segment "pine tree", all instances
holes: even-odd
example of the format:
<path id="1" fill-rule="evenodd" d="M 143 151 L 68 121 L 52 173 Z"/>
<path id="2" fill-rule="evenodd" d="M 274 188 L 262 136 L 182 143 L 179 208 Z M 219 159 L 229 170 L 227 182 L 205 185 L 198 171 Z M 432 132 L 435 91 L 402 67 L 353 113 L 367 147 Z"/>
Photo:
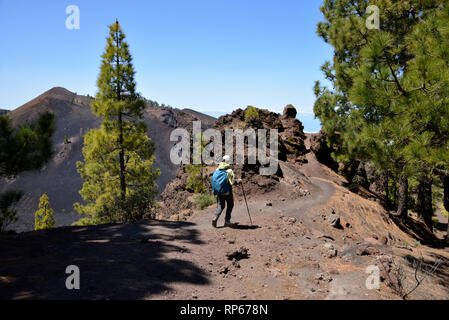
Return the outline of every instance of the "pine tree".
<path id="1" fill-rule="evenodd" d="M 7 227 L 12 223 L 17 221 L 18 219 L 16 216 L 17 212 L 10 207 L 18 202 L 21 198 L 23 194 L 21 191 L 10 190 L 0 194 L 0 233 L 5 232 Z"/>
<path id="2" fill-rule="evenodd" d="M 46 162 L 50 159 L 53 153 L 52 148 L 51 137 L 55 130 L 54 115 L 48 112 L 44 112 L 32 123 L 27 125 L 23 125 L 17 128 L 13 128 L 8 115 L 0 116 L 0 177 L 11 177 L 16 175 L 21 172 L 26 171 L 39 169 Z"/>
<path id="3" fill-rule="evenodd" d="M 17 128 L 13 128 L 8 115 L 0 116 L 0 179 L 6 177 L 12 177 L 24 171 L 35 170 L 39 169 L 46 162 L 50 159 L 53 153 L 52 146 L 51 137 L 55 129 L 53 114 L 47 112 L 42 114 L 32 123 L 28 125 L 24 125 Z M 0 194 L 0 232 L 4 231 L 8 225 L 17 220 L 16 215 L 16 211 L 10 208 L 19 201 L 22 195 L 22 191 L 12 190 Z"/>
<path id="4" fill-rule="evenodd" d="M 39 204 L 39 210 L 35 212 L 35 230 L 41 230 L 46 229 L 53 228 L 55 224 L 55 220 L 53 216 L 53 209 L 50 208 L 50 205 L 48 197 L 45 193 L 41 196 Z"/>
<path id="5" fill-rule="evenodd" d="M 195 164 L 186 165 L 185 172 L 190 173 L 186 181 L 187 184 L 186 187 L 187 190 L 192 190 L 196 193 L 204 193 L 207 189 L 206 178 L 204 170 L 207 166 L 199 155 L 201 155 L 207 145 L 207 141 L 205 141 L 203 137 L 203 133 L 201 131 L 197 136 L 193 144 L 193 149 L 198 151 L 197 152 L 198 159 L 194 159 Z"/>
<path id="6" fill-rule="evenodd" d="M 135 74 L 128 45 L 125 41 L 125 36 L 118 21 L 111 25 L 106 47 L 102 59 L 100 74 L 97 81 L 98 91 L 95 99 L 91 104 L 93 112 L 103 120 L 100 129 L 92 130 L 85 135 L 83 152 L 84 162 L 78 162 L 77 167 L 81 176 L 85 181 L 80 193 L 87 205 L 75 204 L 75 208 L 81 215 L 86 215 L 89 223 L 96 223 L 133 220 L 138 219 L 149 212 L 157 193 L 157 187 L 155 180 L 160 174 L 159 170 L 153 170 L 155 147 L 146 134 L 146 125 L 141 121 L 145 105 L 144 101 L 136 91 Z"/>
<path id="7" fill-rule="evenodd" d="M 367 16 L 366 9 L 371 1 L 325 0 L 321 9 L 327 21 L 318 25 L 318 33 L 323 39 L 334 47 L 334 62 L 326 62 L 322 69 L 326 77 L 334 85 L 334 90 L 323 88 L 317 83 L 315 89 L 317 100 L 314 107 L 316 115 L 322 122 L 329 140 L 337 145 L 338 161 L 356 159 L 374 162 L 388 178 L 392 177 L 394 182 L 399 181 L 401 194 L 399 195 L 398 214 L 403 217 L 407 215 L 408 178 L 418 179 L 423 183 L 431 181 L 428 174 L 430 154 L 434 151 L 432 143 L 427 143 L 429 139 L 428 132 L 423 125 L 423 121 L 415 122 L 415 117 L 429 111 L 426 107 L 420 106 L 414 97 L 419 88 L 413 86 L 407 76 L 414 56 L 410 46 L 410 38 L 419 23 L 440 7 L 443 1 L 439 0 L 421 1 L 377 1 L 381 16 L 381 30 L 368 30 L 365 24 Z M 411 153 L 422 142 L 419 167 Z M 430 203 L 421 198 L 421 209 L 428 213 Z M 419 113 L 413 114 L 410 109 L 415 110 L 419 109 Z M 422 132 L 422 136 L 415 133 Z"/>
<path id="8" fill-rule="evenodd" d="M 434 173 L 442 180 L 445 191 L 445 197 L 449 196 L 447 180 L 449 173 L 449 4 L 446 0 L 441 6 L 429 12 L 415 28 L 410 38 L 410 50 L 414 57 L 405 76 L 406 85 L 414 89 L 410 98 L 411 102 L 407 110 L 409 121 L 414 124 L 413 138 L 406 153 L 414 167 L 421 168 L 425 175 L 426 179 L 421 179 L 420 191 L 429 190 Z M 420 210 L 421 215 L 428 226 L 432 228 L 432 220 L 433 210 L 429 209 L 432 200 L 427 198 L 432 194 L 428 191 L 423 193 L 427 197 L 419 203 L 427 202 L 427 207 Z M 449 200 L 445 200 L 449 208 Z"/>
<path id="9" fill-rule="evenodd" d="M 445 174 L 442 179 L 443 179 L 444 195 L 444 202 L 443 204 L 446 211 L 447 212 L 449 212 L 449 174 Z M 448 222 L 447 229 L 446 242 L 449 242 L 449 215 L 448 217 Z"/>

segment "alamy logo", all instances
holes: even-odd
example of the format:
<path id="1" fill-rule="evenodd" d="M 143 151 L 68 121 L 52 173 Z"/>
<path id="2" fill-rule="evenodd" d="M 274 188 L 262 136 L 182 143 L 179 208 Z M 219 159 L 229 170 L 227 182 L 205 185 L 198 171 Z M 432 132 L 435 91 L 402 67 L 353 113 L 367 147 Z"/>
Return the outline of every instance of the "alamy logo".
<path id="1" fill-rule="evenodd" d="M 70 15 L 66 18 L 65 24 L 66 28 L 70 30 L 76 29 L 80 29 L 80 11 L 78 6 L 76 5 L 70 5 L 66 7 L 65 13 Z"/>
<path id="2" fill-rule="evenodd" d="M 366 280 L 366 288 L 369 290 L 376 290 L 380 289 L 380 270 L 378 266 L 374 265 L 371 265 L 366 268 L 366 274 L 370 274 Z"/>
<path id="3" fill-rule="evenodd" d="M 370 30 L 377 29 L 375 30 L 380 30 L 380 8 L 375 5 L 371 5 L 367 7 L 366 11 L 369 16 L 366 20 L 366 28 Z"/>
<path id="4" fill-rule="evenodd" d="M 70 274 L 66 279 L 65 284 L 67 289 L 70 290 L 74 290 L 72 289 L 79 290 L 80 288 L 80 271 L 78 266 L 74 265 L 69 265 L 68 267 L 67 265 L 65 272 L 66 274 Z"/>
<path id="5" fill-rule="evenodd" d="M 279 141 L 278 131 L 274 129 L 269 130 L 269 154 L 268 156 L 267 139 L 268 130 L 264 129 L 255 130 L 250 128 L 245 131 L 238 129 L 229 129 L 224 131 L 225 153 L 231 157 L 229 164 L 245 164 L 245 140 L 247 143 L 248 149 L 247 154 L 248 164 L 257 164 L 257 160 L 261 165 L 259 174 L 264 175 L 274 175 L 278 170 L 278 157 Z M 170 141 L 175 143 L 170 152 L 170 158 L 173 164 L 177 165 L 181 164 L 191 164 L 192 159 L 194 164 L 203 164 L 210 165 L 217 164 L 221 161 L 223 153 L 223 140 L 222 131 L 215 129 L 209 129 L 202 132 L 200 121 L 193 121 L 193 148 L 191 148 L 191 138 L 190 134 L 186 129 L 180 128 L 173 130 L 170 136 Z M 235 150 L 236 159 L 232 159 L 234 152 L 234 138 L 236 147 Z M 191 156 L 191 149 L 193 149 L 193 153 Z"/>

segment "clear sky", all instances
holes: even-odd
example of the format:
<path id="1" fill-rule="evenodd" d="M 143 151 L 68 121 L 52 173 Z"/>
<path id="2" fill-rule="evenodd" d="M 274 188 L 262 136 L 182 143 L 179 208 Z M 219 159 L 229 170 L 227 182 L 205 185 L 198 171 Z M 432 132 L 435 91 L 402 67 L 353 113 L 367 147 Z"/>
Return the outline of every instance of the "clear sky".
<path id="1" fill-rule="evenodd" d="M 2 33 L 2 49 L 0 53 L 0 108 L 14 109 L 54 86 L 61 86 L 79 94 L 95 94 L 101 56 L 108 33 L 107 26 L 118 18 L 126 35 L 134 61 L 138 91 L 146 98 L 181 108 L 190 108 L 211 114 L 227 113 L 239 107 L 250 105 L 280 112 L 286 104 L 293 104 L 300 113 L 299 118 L 306 117 L 311 118 L 314 100 L 313 87 L 315 79 L 324 82 L 320 66 L 332 57 L 332 49 L 316 35 L 316 23 L 323 19 L 319 8 L 322 0 L 152 0 L 104 1 L 64 0 L 42 1 L 0 0 L 0 29 Z M 66 6 L 74 4 L 80 8 L 80 30 L 70 30 L 66 28 Z M 305 126 L 307 131 L 315 131 L 316 123 Z"/>

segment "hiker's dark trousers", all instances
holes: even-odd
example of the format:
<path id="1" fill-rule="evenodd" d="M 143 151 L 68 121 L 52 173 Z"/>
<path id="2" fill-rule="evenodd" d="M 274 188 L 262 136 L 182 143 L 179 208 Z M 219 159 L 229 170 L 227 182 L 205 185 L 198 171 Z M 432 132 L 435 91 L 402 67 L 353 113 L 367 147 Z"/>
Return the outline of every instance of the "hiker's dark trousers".
<path id="1" fill-rule="evenodd" d="M 231 218 L 231 213 L 233 209 L 234 205 L 233 193 L 232 195 L 232 193 L 228 195 L 219 195 L 218 198 L 218 206 L 217 210 L 215 214 L 217 220 L 223 211 L 226 204 L 226 212 L 225 221 L 226 221 L 230 222 Z"/>

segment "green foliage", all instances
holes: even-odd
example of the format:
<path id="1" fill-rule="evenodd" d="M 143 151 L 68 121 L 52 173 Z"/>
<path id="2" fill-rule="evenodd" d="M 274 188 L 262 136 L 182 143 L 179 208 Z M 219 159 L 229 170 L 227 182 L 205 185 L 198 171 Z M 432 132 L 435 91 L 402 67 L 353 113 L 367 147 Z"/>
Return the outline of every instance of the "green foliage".
<path id="1" fill-rule="evenodd" d="M 449 213 L 446 209 L 445 211 L 444 204 L 440 204 L 440 207 L 439 205 L 441 212 L 441 214 L 444 215 L 444 216 L 449 218 Z"/>
<path id="2" fill-rule="evenodd" d="M 51 137 L 55 129 L 54 124 L 54 115 L 47 112 L 40 115 L 33 123 L 15 128 L 12 127 L 11 122 L 7 115 L 0 117 L 0 178 L 7 177 L 12 177 L 24 171 L 40 169 L 44 163 L 50 159 L 53 153 L 52 148 Z M 0 194 L 0 232 L 3 232 L 8 225 L 17 220 L 15 210 L 11 210 L 10 207 L 18 202 L 23 194 L 19 191 L 8 191 Z"/>
<path id="3" fill-rule="evenodd" d="M 11 210 L 10 208 L 19 201 L 23 194 L 22 192 L 18 191 L 7 191 L 0 194 L 0 234 L 6 230 L 7 226 L 16 221 L 17 221 L 16 212 L 15 210 Z"/>
<path id="4" fill-rule="evenodd" d="M 151 190 L 143 187 L 135 191 L 123 200 L 119 198 L 115 199 L 112 203 L 104 206 L 98 213 L 97 217 L 99 223 L 107 223 L 112 221 L 121 223 L 128 222 L 135 222 L 147 218 L 154 218 L 153 214 L 153 210 L 155 206 L 155 199 L 157 195 L 157 186 Z"/>
<path id="5" fill-rule="evenodd" d="M 439 223 L 439 220 L 435 218 L 433 219 L 432 220 L 432 224 L 435 229 L 438 225 Z"/>
<path id="6" fill-rule="evenodd" d="M 55 221 L 55 220 L 53 216 L 53 209 L 50 208 L 50 205 L 48 197 L 45 193 L 41 196 L 39 204 L 39 208 L 35 213 L 35 230 L 39 230 L 48 229 L 54 227 Z"/>
<path id="7" fill-rule="evenodd" d="M 203 173 L 204 165 L 200 164 L 194 164 L 190 165 L 186 165 L 186 173 L 190 173 L 187 179 L 187 184 L 186 189 L 188 190 L 192 190 L 196 193 L 200 193 L 204 192 L 207 187 L 206 188 L 205 182 L 205 178 Z"/>
<path id="8" fill-rule="evenodd" d="M 188 190 L 192 190 L 196 193 L 202 193 L 208 189 L 206 178 L 204 171 L 206 167 L 206 164 L 202 162 L 201 158 L 201 164 L 195 164 L 187 165 L 185 169 L 187 173 L 190 173 L 187 179 L 187 183 L 186 188 Z M 200 133 L 194 143 L 194 149 L 196 149 L 199 155 L 203 152 L 208 142 L 203 139 L 203 133 Z"/>
<path id="9" fill-rule="evenodd" d="M 52 149 L 51 137 L 55 129 L 54 124 L 54 115 L 47 112 L 40 115 L 37 120 L 30 124 L 21 126 L 15 130 L 12 126 L 8 116 L 0 116 L 0 177 L 4 176 L 9 177 L 16 175 L 20 172 L 24 171 L 40 169 L 42 165 L 50 159 L 53 154 Z"/>
<path id="10" fill-rule="evenodd" d="M 83 226 L 96 225 L 101 223 L 101 221 L 97 220 L 92 219 L 94 218 L 87 217 L 85 217 L 73 223 L 72 222 L 72 226 Z"/>
<path id="11" fill-rule="evenodd" d="M 248 106 L 246 110 L 244 118 L 246 122 L 250 117 L 256 119 L 259 117 L 259 113 L 257 109 L 258 108 L 256 108 L 252 106 Z"/>
<path id="12" fill-rule="evenodd" d="M 85 136 L 83 150 L 84 162 L 77 162 L 78 172 L 85 181 L 80 193 L 86 204 L 75 203 L 74 207 L 82 215 L 86 216 L 94 223 L 133 221 L 143 216 L 147 213 L 157 194 L 157 187 L 155 180 L 161 172 L 153 169 L 155 147 L 146 134 L 147 128 L 141 120 L 145 105 L 144 101 L 135 90 L 134 71 L 128 45 L 124 40 L 125 36 L 117 22 L 110 26 L 110 30 L 105 51 L 103 55 L 100 73 L 97 82 L 98 90 L 96 98 L 92 103 L 92 109 L 95 114 L 102 118 L 102 123 L 99 129 L 89 131 Z"/>
<path id="13" fill-rule="evenodd" d="M 314 108 L 315 114 L 321 121 L 329 143 L 337 151 L 333 154 L 334 160 L 351 163 L 357 160 L 373 162 L 385 175 L 395 180 L 401 177 L 430 179 L 434 168 L 448 169 L 449 163 L 449 69 L 449 3 L 441 0 L 379 1 L 375 4 L 380 8 L 381 30 L 368 30 L 365 25 L 366 19 L 366 8 L 372 1 L 324 0 L 321 9 L 326 21 L 318 24 L 317 34 L 334 47 L 334 58 L 323 65 L 322 70 L 326 78 L 333 86 L 333 90 L 323 87 L 317 82 L 315 86 L 316 101 Z M 390 185 L 394 190 L 397 184 L 393 181 Z"/>
<path id="14" fill-rule="evenodd" d="M 206 191 L 196 195 L 195 199 L 194 199 L 200 210 L 202 210 L 206 208 L 215 203 L 217 202 L 216 197 L 209 192 L 207 191 Z"/>
<path id="15" fill-rule="evenodd" d="M 413 138 L 407 151 L 407 155 L 411 160 L 411 166 L 426 167 L 429 171 L 435 168 L 449 170 L 449 44 L 449 4 L 446 0 L 442 5 L 425 15 L 425 23 L 419 23 L 410 36 L 410 50 L 414 57 L 410 64 L 405 79 L 405 84 L 409 88 L 410 104 L 408 108 L 409 121 L 413 122 L 414 130 Z"/>

